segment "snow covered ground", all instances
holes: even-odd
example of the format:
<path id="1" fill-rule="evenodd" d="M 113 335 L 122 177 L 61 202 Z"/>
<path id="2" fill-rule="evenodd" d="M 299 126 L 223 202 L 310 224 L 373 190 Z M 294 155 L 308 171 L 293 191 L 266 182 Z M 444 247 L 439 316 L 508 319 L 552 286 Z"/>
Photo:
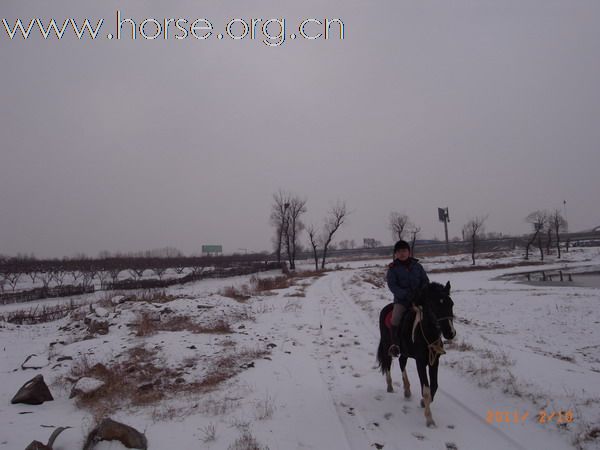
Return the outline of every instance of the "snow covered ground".
<path id="1" fill-rule="evenodd" d="M 150 302 L 134 301 L 113 305 L 106 293 L 79 297 L 79 303 L 95 303 L 96 313 L 91 313 L 87 305 L 67 318 L 45 324 L 20 326 L 0 322 L 1 349 L 0 370 L 0 449 L 20 450 L 33 440 L 46 441 L 54 426 L 72 426 L 56 440 L 54 450 L 80 449 L 87 433 L 103 413 L 147 433 L 150 449 L 372 449 L 544 449 L 599 448 L 600 401 L 600 289 L 575 285 L 530 285 L 498 276 L 537 269 L 541 266 L 430 274 L 432 281 L 451 282 L 458 336 L 441 359 L 440 388 L 431 407 L 437 428 L 426 428 L 420 398 L 414 361 L 408 362 L 413 398 L 405 400 L 400 389 L 387 394 L 384 379 L 375 365 L 375 353 L 379 339 L 377 313 L 392 298 L 384 282 L 386 259 L 332 263 L 344 267 L 319 277 L 300 277 L 288 288 L 255 293 L 249 298 L 234 299 L 223 295 L 228 287 L 240 293 L 251 277 L 213 279 L 170 288 Z M 112 393 L 83 401 L 68 397 L 75 379 L 98 362 L 114 372 Z M 38 373 L 43 374 L 56 400 L 37 406 L 13 405 L 9 402 L 21 385 Z M 592 248 L 572 250 L 561 262 L 552 262 L 543 268 L 600 265 L 600 250 Z M 424 267 L 432 272 L 470 266 L 470 256 L 423 258 Z M 109 333 L 88 338 L 83 316 L 104 316 L 98 302 L 108 311 Z M 573 412 L 572 423 L 557 424 L 558 417 L 539 424 L 538 412 Z M 523 259 L 517 253 L 479 259 L 478 265 L 502 264 Z M 400 387 L 401 375 L 396 362 L 391 370 L 395 385 Z M 122 449 L 121 444 L 104 442 L 96 449 Z M 22 370 L 21 364 L 34 353 L 28 364 L 45 367 Z M 276 277 L 277 273 L 264 273 L 261 278 Z M 511 421 L 496 422 L 507 413 Z M 0 307 L 0 314 L 14 307 Z M 302 268 L 311 269 L 309 261 Z"/>

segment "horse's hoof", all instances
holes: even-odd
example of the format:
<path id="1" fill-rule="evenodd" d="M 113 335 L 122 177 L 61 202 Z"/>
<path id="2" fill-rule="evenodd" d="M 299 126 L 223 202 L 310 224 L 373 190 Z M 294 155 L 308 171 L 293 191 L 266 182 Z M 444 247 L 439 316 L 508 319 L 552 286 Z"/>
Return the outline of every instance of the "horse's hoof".
<path id="1" fill-rule="evenodd" d="M 404 391 L 404 398 L 407 399 L 411 398 L 411 392 L 409 391 Z"/>
<path id="2" fill-rule="evenodd" d="M 389 386 L 388 385 L 387 392 L 389 393 L 393 393 L 394 391 L 393 387 Z"/>
<path id="3" fill-rule="evenodd" d="M 420 405 L 423 409 L 425 406 L 425 404 L 424 399 L 421 399 L 420 404 Z"/>
<path id="4" fill-rule="evenodd" d="M 434 423 L 433 419 L 429 419 L 428 421 L 427 419 L 427 427 L 430 428 L 435 428 L 436 426 L 435 421 Z"/>

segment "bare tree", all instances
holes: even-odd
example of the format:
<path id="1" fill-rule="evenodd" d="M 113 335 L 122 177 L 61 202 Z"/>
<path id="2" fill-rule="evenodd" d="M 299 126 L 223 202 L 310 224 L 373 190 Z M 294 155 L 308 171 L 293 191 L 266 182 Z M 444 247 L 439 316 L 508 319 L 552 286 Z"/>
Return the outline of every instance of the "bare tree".
<path id="1" fill-rule="evenodd" d="M 302 214 L 307 213 L 306 204 L 307 200 L 303 199 L 298 196 L 290 196 L 288 206 L 285 208 L 283 234 L 290 270 L 295 270 L 295 261 L 298 248 L 298 239 L 299 235 L 304 228 L 304 225 L 301 219 Z"/>
<path id="2" fill-rule="evenodd" d="M 556 242 L 556 246 L 558 254 L 558 258 L 561 258 L 560 241 L 560 232 L 567 230 L 567 221 L 562 216 L 559 210 L 555 209 L 551 215 L 550 214 L 549 221 L 550 227 L 554 230 L 555 234 Z"/>
<path id="3" fill-rule="evenodd" d="M 99 270 L 97 273 L 97 277 L 100 282 L 101 288 L 102 289 L 104 289 L 106 285 L 106 283 L 109 277 L 109 271 L 103 270 Z"/>
<path id="4" fill-rule="evenodd" d="M 122 269 L 117 267 L 115 267 L 111 269 L 110 268 L 109 273 L 113 284 L 117 282 L 120 274 L 122 271 Z"/>
<path id="5" fill-rule="evenodd" d="M 475 265 L 475 254 L 478 240 L 480 239 L 480 235 L 484 232 L 484 223 L 488 216 L 478 216 L 471 219 L 464 225 L 463 230 L 465 237 L 468 237 L 471 242 L 472 264 Z"/>
<path id="6" fill-rule="evenodd" d="M 547 212 L 540 210 L 536 210 L 528 215 L 525 221 L 533 225 L 534 231 L 531 238 L 526 245 L 526 251 L 525 260 L 529 260 L 529 249 L 531 245 L 535 242 L 536 238 L 540 238 L 540 234 L 544 229 L 547 223 Z M 541 256 L 543 258 L 543 252 Z"/>
<path id="7" fill-rule="evenodd" d="M 398 240 L 402 240 L 403 236 L 404 230 L 410 227 L 410 223 L 409 218 L 406 214 L 402 214 L 398 212 L 391 212 L 389 219 L 389 227 L 392 232 L 394 239 Z"/>
<path id="8" fill-rule="evenodd" d="M 161 281 L 162 279 L 162 278 L 167 269 L 166 267 L 157 266 L 157 267 L 152 268 L 152 270 L 154 273 L 154 274 L 158 276 Z"/>
<path id="9" fill-rule="evenodd" d="M 411 255 L 415 256 L 414 255 L 414 250 L 416 239 L 421 230 L 421 227 L 419 227 L 413 224 L 411 224 L 409 231 L 411 234 Z"/>
<path id="10" fill-rule="evenodd" d="M 307 233 L 309 237 L 310 243 L 313 251 L 313 255 L 315 266 L 315 270 L 318 271 L 318 244 L 319 238 L 318 238 L 316 229 L 314 225 L 310 225 L 307 229 Z"/>
<path id="11" fill-rule="evenodd" d="M 52 272 L 53 277 L 55 284 L 57 287 L 61 287 L 64 283 L 67 272 L 60 268 L 55 268 Z"/>
<path id="12" fill-rule="evenodd" d="M 14 271 L 16 272 L 5 272 L 4 277 L 8 282 L 8 283 L 11 287 L 12 291 L 14 292 L 19 281 L 22 275 L 22 273 L 18 272 Z"/>
<path id="13" fill-rule="evenodd" d="M 552 241 L 552 233 L 553 229 L 552 228 L 551 217 L 551 213 L 548 213 L 548 223 L 547 230 L 546 251 L 546 255 L 550 255 L 551 251 Z"/>
<path id="14" fill-rule="evenodd" d="M 273 203 L 271 209 L 270 222 L 275 227 L 276 231 L 274 238 L 274 245 L 278 263 L 281 263 L 281 258 L 283 242 L 287 219 L 287 210 L 289 207 L 291 200 L 291 194 L 280 189 L 278 192 L 273 195 Z"/>
<path id="15" fill-rule="evenodd" d="M 42 282 L 43 288 L 47 290 L 54 277 L 53 273 L 50 271 L 43 271 L 45 272 L 40 272 L 38 275 L 38 279 Z"/>
<path id="16" fill-rule="evenodd" d="M 327 252 L 335 233 L 345 221 L 349 213 L 348 212 L 345 202 L 338 201 L 335 205 L 331 207 L 330 211 L 325 223 L 323 238 L 323 249 L 321 269 L 324 269 L 326 260 Z"/>
<path id="17" fill-rule="evenodd" d="M 82 271 L 82 284 L 84 288 L 87 288 L 92 286 L 94 277 L 95 277 L 97 272 L 93 269 L 91 268 L 87 268 L 83 270 Z"/>

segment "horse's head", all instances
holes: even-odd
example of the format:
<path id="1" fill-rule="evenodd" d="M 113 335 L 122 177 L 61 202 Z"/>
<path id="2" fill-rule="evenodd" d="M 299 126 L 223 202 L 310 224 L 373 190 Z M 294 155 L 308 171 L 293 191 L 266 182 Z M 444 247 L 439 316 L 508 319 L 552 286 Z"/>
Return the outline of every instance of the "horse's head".
<path id="1" fill-rule="evenodd" d="M 450 296 L 450 291 L 451 287 L 448 281 L 444 287 L 440 283 L 431 282 L 424 287 L 416 296 L 415 300 L 415 304 L 422 306 L 424 311 L 437 328 L 441 331 L 445 339 L 452 339 L 457 335 L 453 325 L 453 302 Z"/>

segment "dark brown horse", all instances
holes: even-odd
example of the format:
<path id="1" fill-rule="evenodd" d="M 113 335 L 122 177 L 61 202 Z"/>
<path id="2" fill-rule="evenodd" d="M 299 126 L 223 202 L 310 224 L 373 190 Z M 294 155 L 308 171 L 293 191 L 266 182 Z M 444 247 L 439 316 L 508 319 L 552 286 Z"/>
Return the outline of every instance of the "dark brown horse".
<path id="1" fill-rule="evenodd" d="M 441 335 L 446 339 L 453 339 L 456 334 L 453 324 L 453 302 L 450 296 L 450 282 L 443 286 L 438 283 L 433 282 L 428 284 L 416 293 L 413 299 L 414 308 L 406 313 L 400 325 L 401 354 L 399 360 L 403 382 L 405 399 L 411 396 L 410 385 L 406 371 L 406 365 L 409 357 L 416 360 L 422 395 L 421 406 L 425 408 L 425 414 L 427 426 L 435 426 L 431 413 L 430 405 L 433 400 L 438 387 L 438 376 L 439 356 L 444 353 Z M 393 304 L 388 304 L 381 311 L 379 320 L 381 337 L 377 354 L 377 359 L 382 372 L 386 376 L 387 392 L 393 392 L 392 380 L 390 372 L 393 356 L 388 352 L 392 343 L 391 334 L 391 315 Z"/>

